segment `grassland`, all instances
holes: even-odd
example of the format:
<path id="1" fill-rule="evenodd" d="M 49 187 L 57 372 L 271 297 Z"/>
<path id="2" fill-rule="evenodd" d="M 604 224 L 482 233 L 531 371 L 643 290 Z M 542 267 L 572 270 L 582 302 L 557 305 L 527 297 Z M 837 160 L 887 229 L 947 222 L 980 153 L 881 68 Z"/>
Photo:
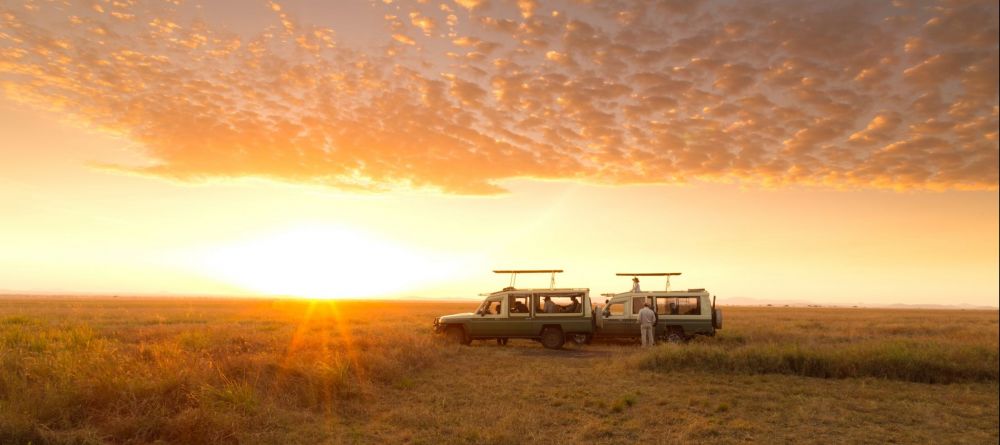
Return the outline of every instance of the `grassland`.
<path id="1" fill-rule="evenodd" d="M 480 341 L 468 347 L 447 344 L 429 333 L 433 316 L 472 309 L 475 303 L 330 302 L 233 300 L 110 299 L 11 299 L 0 299 L 0 444 L 268 443 L 273 444 L 354 443 L 673 443 L 678 441 L 820 443 L 997 443 L 998 435 L 998 311 L 953 311 L 799 308 L 726 308 L 726 327 L 717 337 L 644 350 L 630 343 L 607 343 L 549 351 L 530 341 L 512 341 L 507 347 Z"/>

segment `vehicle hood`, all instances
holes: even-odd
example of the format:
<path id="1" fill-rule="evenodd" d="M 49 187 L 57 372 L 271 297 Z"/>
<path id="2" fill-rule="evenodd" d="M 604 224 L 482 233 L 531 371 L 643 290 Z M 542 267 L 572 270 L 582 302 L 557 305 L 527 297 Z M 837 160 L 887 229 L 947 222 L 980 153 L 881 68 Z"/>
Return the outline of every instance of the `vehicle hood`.
<path id="1" fill-rule="evenodd" d="M 469 319 L 475 317 L 474 313 L 468 312 L 470 313 L 463 313 L 447 315 L 439 317 L 439 322 L 458 321 Z"/>

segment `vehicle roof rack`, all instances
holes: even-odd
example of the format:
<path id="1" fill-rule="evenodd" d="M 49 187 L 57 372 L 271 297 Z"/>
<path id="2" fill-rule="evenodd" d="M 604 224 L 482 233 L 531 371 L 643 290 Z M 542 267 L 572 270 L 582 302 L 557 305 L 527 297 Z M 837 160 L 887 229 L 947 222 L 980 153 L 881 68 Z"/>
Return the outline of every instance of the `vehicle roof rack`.
<path id="1" fill-rule="evenodd" d="M 555 274 L 564 272 L 560 269 L 531 270 L 522 270 L 518 269 L 516 270 L 493 270 L 494 273 L 501 274 L 505 273 L 510 274 L 509 288 L 513 289 L 515 286 L 516 278 L 518 274 L 527 273 L 547 273 L 551 274 L 550 281 L 550 289 L 554 289 L 555 281 Z"/>
<path id="2" fill-rule="evenodd" d="M 668 272 L 664 273 L 618 273 L 615 275 L 622 276 L 673 276 L 680 275 L 683 273 L 677 272 Z"/>
<path id="3" fill-rule="evenodd" d="M 670 291 L 670 276 L 677 276 L 682 274 L 679 272 L 660 272 L 658 273 L 616 273 L 617 276 L 630 276 L 634 277 L 643 276 L 662 276 L 666 277 L 666 284 L 665 291 Z"/>

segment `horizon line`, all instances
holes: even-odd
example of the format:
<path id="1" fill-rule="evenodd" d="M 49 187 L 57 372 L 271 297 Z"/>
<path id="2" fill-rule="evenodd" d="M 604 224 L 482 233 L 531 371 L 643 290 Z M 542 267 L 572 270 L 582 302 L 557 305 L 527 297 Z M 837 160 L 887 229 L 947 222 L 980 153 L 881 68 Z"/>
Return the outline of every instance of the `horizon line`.
<path id="1" fill-rule="evenodd" d="M 479 302 L 482 298 L 452 297 L 404 296 L 394 297 L 351 297 L 321 298 L 290 295 L 239 294 L 185 293 L 83 293 L 61 292 L 20 292 L 0 291 L 0 300 L 37 297 L 47 298 L 112 299 L 198 299 L 263 300 L 339 301 L 346 302 L 373 301 L 395 301 L 406 299 L 424 302 Z M 980 305 L 966 303 L 953 305 L 913 303 L 888 303 L 878 304 L 817 302 L 805 300 L 760 300 L 749 297 L 732 297 L 740 303 L 722 305 L 733 307 L 769 307 L 780 308 L 784 307 L 795 308 L 811 307 L 816 308 L 858 308 L 881 309 L 926 309 L 959 310 L 973 309 L 984 310 L 1000 310 L 1000 306 Z"/>

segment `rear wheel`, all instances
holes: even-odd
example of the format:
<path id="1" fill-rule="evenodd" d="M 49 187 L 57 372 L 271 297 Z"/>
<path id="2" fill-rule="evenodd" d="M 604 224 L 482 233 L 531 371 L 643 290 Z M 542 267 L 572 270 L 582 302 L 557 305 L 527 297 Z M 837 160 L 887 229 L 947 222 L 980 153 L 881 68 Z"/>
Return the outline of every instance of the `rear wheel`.
<path id="1" fill-rule="evenodd" d="M 666 341 L 669 343 L 683 343 L 686 339 L 682 331 L 678 329 L 670 329 L 666 336 Z"/>
<path id="2" fill-rule="evenodd" d="M 454 326 L 447 329 L 446 334 L 449 340 L 453 343 L 465 345 L 472 343 L 466 336 L 463 328 L 458 326 Z"/>
<path id="3" fill-rule="evenodd" d="M 541 342 L 544 347 L 551 349 L 560 349 L 563 345 L 565 341 L 565 337 L 561 329 L 556 327 L 549 327 L 542 330 Z"/>

